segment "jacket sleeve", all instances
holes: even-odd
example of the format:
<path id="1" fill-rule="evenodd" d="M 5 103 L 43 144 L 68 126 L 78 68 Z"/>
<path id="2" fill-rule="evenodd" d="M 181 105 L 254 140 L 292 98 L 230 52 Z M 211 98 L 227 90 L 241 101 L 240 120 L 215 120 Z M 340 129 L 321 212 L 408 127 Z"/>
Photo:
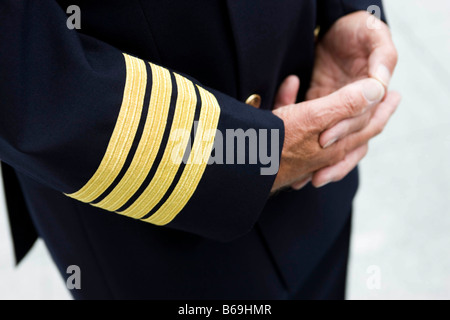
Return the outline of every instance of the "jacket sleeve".
<path id="1" fill-rule="evenodd" d="M 283 122 L 270 112 L 255 109 L 215 90 L 204 87 L 194 79 L 120 51 L 101 41 L 67 28 L 65 11 L 53 1 L 2 0 L 0 7 L 0 159 L 17 170 L 78 201 L 104 209 L 106 214 L 117 214 L 160 226 L 164 225 L 221 241 L 231 240 L 248 232 L 256 221 L 269 195 L 277 170 L 267 168 L 278 163 L 284 138 Z M 254 143 L 241 144 L 251 140 L 260 142 L 259 155 L 266 150 L 265 156 L 255 157 Z"/>
<path id="2" fill-rule="evenodd" d="M 368 11 L 373 14 L 379 15 L 380 19 L 386 22 L 386 18 L 384 12 L 382 2 L 381 0 L 318 0 L 318 24 L 320 27 L 320 35 L 323 36 L 329 28 L 333 25 L 335 21 L 344 16 L 353 12 L 361 10 Z M 377 11 L 372 11 L 375 7 L 374 6 L 378 7 Z"/>

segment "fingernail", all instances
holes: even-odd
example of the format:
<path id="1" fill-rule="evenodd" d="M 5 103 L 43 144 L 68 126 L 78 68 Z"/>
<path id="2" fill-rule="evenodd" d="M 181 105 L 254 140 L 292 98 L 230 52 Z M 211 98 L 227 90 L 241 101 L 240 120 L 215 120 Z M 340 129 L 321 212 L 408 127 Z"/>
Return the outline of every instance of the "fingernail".
<path id="1" fill-rule="evenodd" d="M 312 181 L 312 177 L 309 178 L 303 182 L 299 184 L 294 184 L 291 188 L 298 191 L 299 190 L 306 186 L 308 183 Z"/>
<path id="2" fill-rule="evenodd" d="M 327 142 L 323 147 L 323 149 L 325 149 L 329 147 L 335 143 L 338 139 L 337 137 L 335 138 L 334 138 Z"/>
<path id="3" fill-rule="evenodd" d="M 330 180 L 332 179 L 328 180 L 325 182 L 317 186 L 316 188 L 321 188 L 331 183 L 332 182 L 334 181 Z"/>
<path id="4" fill-rule="evenodd" d="M 385 89 L 383 85 L 378 81 L 374 79 L 369 79 L 364 82 L 363 87 L 363 93 L 366 99 L 370 102 L 376 102 L 381 101 L 385 94 Z"/>
<path id="5" fill-rule="evenodd" d="M 391 76 L 391 74 L 389 70 L 386 66 L 383 65 L 379 65 L 374 75 L 374 79 L 375 78 L 381 82 L 385 87 L 388 87 L 390 82 Z"/>

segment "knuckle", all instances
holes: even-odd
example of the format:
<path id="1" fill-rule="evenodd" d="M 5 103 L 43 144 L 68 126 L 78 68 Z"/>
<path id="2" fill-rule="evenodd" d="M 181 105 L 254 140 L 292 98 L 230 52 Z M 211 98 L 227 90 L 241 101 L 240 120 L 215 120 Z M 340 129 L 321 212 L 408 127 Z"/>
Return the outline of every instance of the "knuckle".
<path id="1" fill-rule="evenodd" d="M 356 95 L 354 91 L 346 90 L 342 92 L 341 97 L 341 105 L 344 109 L 347 114 L 348 112 L 348 115 L 353 115 L 359 113 L 360 105 L 359 100 L 357 94 Z"/>
<path id="2" fill-rule="evenodd" d="M 314 127 L 318 125 L 318 122 L 320 122 L 320 119 L 317 115 L 314 109 L 313 108 L 309 108 L 305 110 L 305 119 L 304 117 L 305 122 L 308 126 L 312 126 Z"/>
<path id="3" fill-rule="evenodd" d="M 309 107 L 305 109 L 305 115 L 304 119 L 306 126 L 315 129 L 319 131 L 325 128 L 324 119 L 326 119 L 326 115 L 322 112 L 317 110 L 316 108 Z"/>
<path id="4" fill-rule="evenodd" d="M 367 144 L 364 146 L 364 150 L 362 154 L 361 160 L 365 158 L 369 152 L 369 144 Z"/>
<path id="5" fill-rule="evenodd" d="M 368 114 L 364 117 L 363 122 L 363 127 L 367 127 L 370 124 L 371 120 L 371 114 Z"/>
<path id="6" fill-rule="evenodd" d="M 393 63 L 395 66 L 398 63 L 399 55 L 397 48 L 393 45 L 392 47 L 392 51 L 391 55 Z"/>
<path id="7" fill-rule="evenodd" d="M 373 135 L 374 137 L 379 135 L 383 132 L 384 128 L 384 126 L 380 124 L 379 124 L 375 126 L 373 131 Z"/>
<path id="8" fill-rule="evenodd" d="M 364 148 L 363 155 L 362 153 L 362 158 L 366 157 L 369 151 L 369 147 L 368 143 L 367 143 Z"/>
<path id="9" fill-rule="evenodd" d="M 387 44 L 384 50 L 385 50 L 385 57 L 387 64 L 388 67 L 393 68 L 397 65 L 399 57 L 399 54 L 397 49 L 392 41 L 388 44 Z"/>
<path id="10" fill-rule="evenodd" d="M 336 163 L 340 162 L 344 160 L 346 156 L 346 152 L 344 148 L 339 148 L 336 152 L 335 156 L 334 158 Z"/>

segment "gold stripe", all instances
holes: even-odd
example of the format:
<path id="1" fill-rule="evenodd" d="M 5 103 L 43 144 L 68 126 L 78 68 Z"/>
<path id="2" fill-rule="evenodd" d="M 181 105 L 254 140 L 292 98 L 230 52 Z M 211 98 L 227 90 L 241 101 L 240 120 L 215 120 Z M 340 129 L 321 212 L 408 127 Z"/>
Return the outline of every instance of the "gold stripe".
<path id="1" fill-rule="evenodd" d="M 215 97 L 207 91 L 197 86 L 199 91 L 202 103 L 202 107 L 197 130 L 196 136 L 189 159 L 185 167 L 182 175 L 174 190 L 165 203 L 150 217 L 143 220 L 158 225 L 164 225 L 172 221 L 176 216 L 184 207 L 195 191 L 203 175 L 212 150 L 219 118 L 220 114 L 220 107 Z"/>
<path id="2" fill-rule="evenodd" d="M 146 215 L 162 198 L 170 186 L 182 161 L 182 157 L 180 157 L 174 162 L 173 155 L 177 148 L 184 151 L 190 138 L 190 133 L 194 118 L 197 100 L 193 83 L 180 75 L 175 74 L 175 77 L 178 90 L 178 94 L 173 122 L 166 147 L 163 156 L 156 172 L 152 180 L 145 190 L 133 204 L 125 210 L 118 213 L 138 219 Z"/>
<path id="3" fill-rule="evenodd" d="M 122 169 L 134 140 L 141 116 L 142 108 L 144 100 L 147 80 L 145 64 L 142 60 L 124 54 L 126 69 L 126 79 L 122 104 L 117 121 L 105 154 L 98 169 L 89 181 L 77 192 L 67 195 L 83 202 L 91 202 L 100 196 L 111 185 Z"/>
<path id="4" fill-rule="evenodd" d="M 119 209 L 135 194 L 146 178 L 150 171 L 158 152 L 167 122 L 167 118 L 169 110 L 172 87 L 170 74 L 168 70 L 150 63 L 152 74 L 152 83 L 153 83 L 147 118 L 143 133 L 132 162 L 126 173 L 119 183 L 109 195 L 100 202 L 93 205 L 110 211 L 115 211 Z"/>

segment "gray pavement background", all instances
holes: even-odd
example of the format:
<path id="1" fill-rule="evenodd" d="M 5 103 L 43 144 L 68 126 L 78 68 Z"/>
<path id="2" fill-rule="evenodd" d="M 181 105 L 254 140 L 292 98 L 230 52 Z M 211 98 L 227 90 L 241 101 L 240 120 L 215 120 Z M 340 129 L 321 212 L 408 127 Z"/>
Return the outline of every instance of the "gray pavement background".
<path id="1" fill-rule="evenodd" d="M 402 104 L 383 134 L 371 142 L 369 155 L 361 162 L 361 186 L 356 199 L 348 281 L 348 299 L 450 299 L 450 109 L 450 0 L 385 0 L 386 10 L 400 58 L 398 67 L 391 86 L 403 95 Z M 63 280 L 57 271 L 42 241 L 38 242 L 26 259 L 17 269 L 13 265 L 12 249 L 3 200 L 0 196 L 0 299 L 71 299 Z"/>
<path id="2" fill-rule="evenodd" d="M 399 52 L 399 63 L 391 87 L 403 93 L 403 101 L 384 133 L 371 143 L 369 154 L 361 163 L 361 186 L 355 202 L 355 213 L 348 284 L 348 299 L 450 299 L 450 98 L 450 1 L 440 0 L 385 0 L 385 5 L 394 40 Z M 373 273 L 372 265 L 379 272 L 381 283 L 380 289 L 370 289 L 367 282 Z"/>

